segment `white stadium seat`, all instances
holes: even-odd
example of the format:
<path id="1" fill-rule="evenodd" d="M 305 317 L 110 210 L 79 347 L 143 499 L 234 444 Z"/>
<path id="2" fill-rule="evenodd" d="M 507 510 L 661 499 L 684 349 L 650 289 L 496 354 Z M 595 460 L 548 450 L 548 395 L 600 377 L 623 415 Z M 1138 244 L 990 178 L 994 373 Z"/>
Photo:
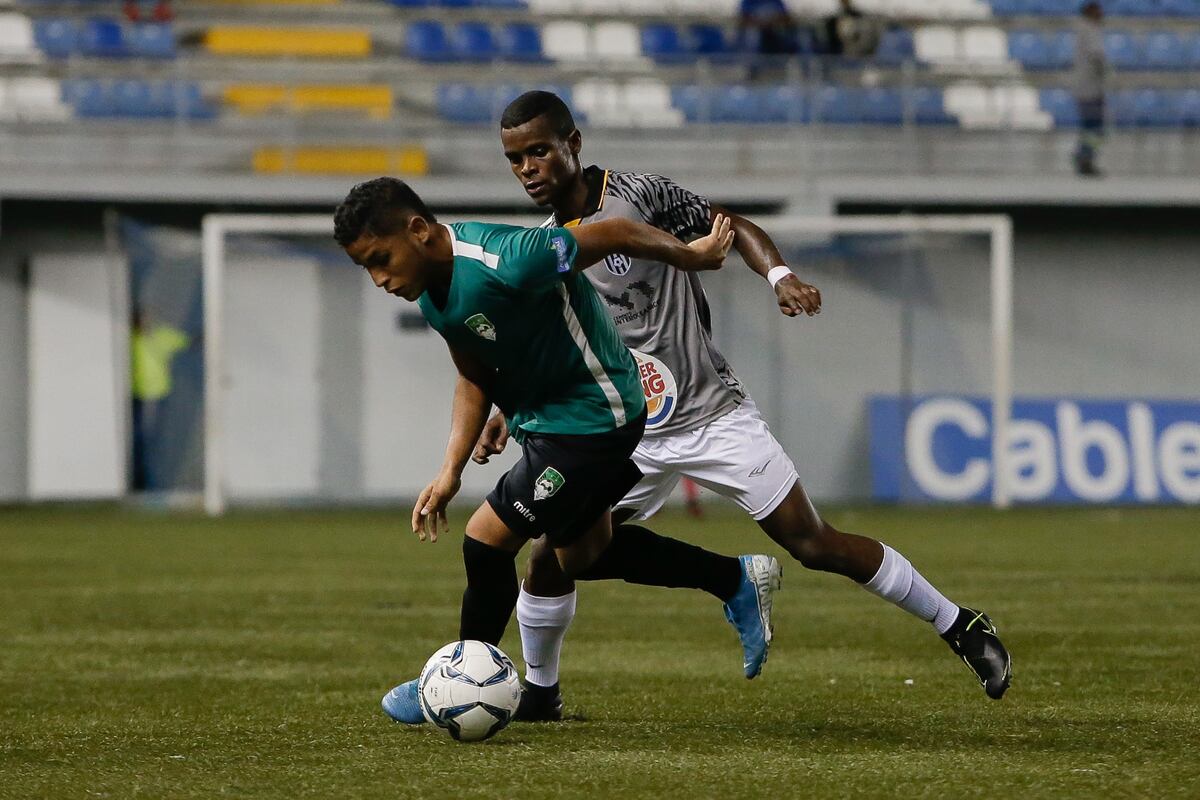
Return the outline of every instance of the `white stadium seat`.
<path id="1" fill-rule="evenodd" d="M 1007 37 L 1004 31 L 994 26 L 970 26 L 961 31 L 960 51 L 964 59 L 973 63 L 994 65 L 1007 63 L 1008 59 Z"/>
<path id="2" fill-rule="evenodd" d="M 1034 87 L 1022 84 L 1007 85 L 992 88 L 992 105 L 1006 127 L 1028 130 L 1048 130 L 1053 127 L 1053 119 L 1049 113 L 1041 109 L 1038 91 Z"/>
<path id="3" fill-rule="evenodd" d="M 592 51 L 595 57 L 602 59 L 641 59 L 641 50 L 639 30 L 635 25 L 627 22 L 601 22 L 594 26 L 592 37 Z"/>
<path id="4" fill-rule="evenodd" d="M 587 116 L 589 124 L 602 127 L 625 126 L 630 124 L 632 118 L 625 107 L 623 92 L 620 86 L 612 81 L 604 79 L 589 79 L 576 84 L 573 88 L 574 105 Z"/>
<path id="5" fill-rule="evenodd" d="M 6 107 L 18 118 L 29 121 L 59 121 L 71 118 L 72 109 L 62 101 L 62 90 L 59 81 L 42 77 L 19 77 L 8 80 Z"/>
<path id="6" fill-rule="evenodd" d="M 579 8 L 579 0 L 527 0 L 528 6 L 532 16 L 536 17 L 551 14 L 567 14 L 576 13 Z"/>
<path id="7" fill-rule="evenodd" d="M 683 112 L 672 106 L 670 89 L 664 82 L 654 79 L 640 79 L 628 82 L 623 90 L 623 102 L 634 123 L 639 126 L 659 128 L 668 127 L 680 127 L 684 121 Z"/>
<path id="8" fill-rule="evenodd" d="M 587 25 L 576 21 L 554 21 L 544 24 L 542 31 L 543 52 L 550 59 L 565 61 L 577 61 L 591 59 L 592 53 Z"/>
<path id="9" fill-rule="evenodd" d="M 0 59 L 7 60 L 25 60 L 36 59 L 40 54 L 35 42 L 33 25 L 30 19 L 22 14 L 10 13 L 0 13 Z"/>
<path id="10" fill-rule="evenodd" d="M 960 61 L 959 46 L 959 38 L 956 31 L 948 26 L 936 25 L 918 27 L 914 33 L 914 48 L 917 59 L 933 64 L 945 64 Z"/>

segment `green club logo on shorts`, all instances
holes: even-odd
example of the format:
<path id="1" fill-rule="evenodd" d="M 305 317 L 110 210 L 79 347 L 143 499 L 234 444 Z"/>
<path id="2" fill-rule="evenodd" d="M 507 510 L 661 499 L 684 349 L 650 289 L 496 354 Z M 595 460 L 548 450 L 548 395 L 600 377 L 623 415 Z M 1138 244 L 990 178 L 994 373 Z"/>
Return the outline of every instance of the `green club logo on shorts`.
<path id="1" fill-rule="evenodd" d="M 557 493 L 565 483 L 565 479 L 562 474 L 552 467 L 547 467 L 535 481 L 534 492 L 534 500 L 539 501 L 547 499 Z"/>
<path id="2" fill-rule="evenodd" d="M 466 319 L 464 322 L 474 333 L 481 337 L 493 341 L 497 341 L 496 328 L 484 314 L 478 313 Z"/>

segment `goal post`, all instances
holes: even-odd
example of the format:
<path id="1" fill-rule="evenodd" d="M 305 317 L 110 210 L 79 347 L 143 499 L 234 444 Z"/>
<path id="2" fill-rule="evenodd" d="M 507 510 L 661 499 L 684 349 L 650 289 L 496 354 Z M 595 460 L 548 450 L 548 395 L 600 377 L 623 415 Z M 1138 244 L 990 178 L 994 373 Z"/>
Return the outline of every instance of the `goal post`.
<path id="1" fill-rule="evenodd" d="M 379 293 L 346 265 L 344 253 L 295 256 L 293 243 L 311 242 L 315 248 L 333 249 L 331 214 L 207 214 L 202 223 L 204 366 L 204 510 L 211 515 L 223 514 L 232 498 L 302 500 L 327 499 L 375 501 L 394 495 L 388 470 L 395 471 L 398 457 L 436 466 L 441 457 L 438 426 L 397 419 L 389 404 L 401 392 L 439 424 L 448 424 L 449 386 L 423 385 L 423 370 L 444 369 L 445 350 L 426 333 L 421 338 L 419 313 Z M 1010 505 L 1008 451 L 1013 381 L 1013 263 L 1011 218 L 1003 215 L 908 215 L 760 216 L 754 221 L 774 238 L 797 242 L 845 239 L 857 242 L 894 238 L 919 251 L 923 237 L 959 237 L 987 241 L 987 257 L 962 257 L 955 270 L 972 273 L 970 294 L 986 292 L 986 341 L 972 342 L 971 352 L 987 352 L 986 394 L 990 400 L 991 505 L 1001 509 Z M 292 383 L 274 387 L 266 376 L 257 387 L 245 371 L 290 356 L 291 345 L 257 341 L 256 332 L 273 325 L 298 334 Z M 295 442 L 282 433 L 261 451 L 297 449 L 295 453 L 255 453 L 259 431 L 254 414 L 275 417 L 282 432 L 295 419 Z M 718 274 L 718 292 L 742 296 L 763 291 L 746 270 L 725 270 Z M 717 316 L 761 326 L 767 316 L 739 311 L 709 289 Z M 348 421 L 327 422 L 328 410 L 358 402 L 359 393 L 369 408 Z M 475 220 L 537 225 L 540 217 L 471 216 Z M 349 473 L 372 475 L 361 483 L 331 491 L 328 484 Z M 297 474 L 291 483 L 256 480 L 277 469 Z M 858 248 L 859 270 L 873 270 L 869 248 Z M 412 482 L 395 477 L 395 495 L 410 493 Z M 342 354 L 339 341 L 371 352 Z M 472 486 L 477 491 L 495 478 L 483 473 Z M 278 257 L 273 248 L 284 248 L 300 266 Z M 825 293 L 826 309 L 839 306 L 839 297 Z M 381 375 L 380 359 L 391 359 L 386 369 L 403 375 Z M 391 348 L 391 335 L 406 335 L 400 348 Z M 333 284 L 340 287 L 330 303 L 323 293 Z M 307 266 L 312 262 L 332 265 L 340 257 L 336 270 Z M 945 261 L 959 262 L 958 250 L 952 248 Z M 789 392 L 782 376 L 777 395 Z M 717 346 L 727 347 L 717 325 Z M 258 350 L 253 354 L 243 353 L 248 341 Z M 319 430 L 324 425 L 336 430 L 337 437 Z M 880 272 L 889 268 L 887 258 L 879 260 Z M 747 341 L 742 350 L 763 349 Z M 736 372 L 743 361 L 730 357 Z M 761 311 L 762 296 L 751 298 Z M 749 341 L 753 330 L 737 335 Z M 302 279 L 293 292 L 292 279 Z"/>

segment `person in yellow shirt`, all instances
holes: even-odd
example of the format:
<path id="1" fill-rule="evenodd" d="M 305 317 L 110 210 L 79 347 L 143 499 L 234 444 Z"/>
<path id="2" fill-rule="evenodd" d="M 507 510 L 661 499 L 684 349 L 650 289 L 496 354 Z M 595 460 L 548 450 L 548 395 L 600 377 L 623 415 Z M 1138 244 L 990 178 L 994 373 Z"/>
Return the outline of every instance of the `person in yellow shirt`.
<path id="1" fill-rule="evenodd" d="M 191 339 L 184 331 L 165 324 L 148 325 L 141 312 L 134 312 L 130 343 L 133 443 L 133 488 L 138 491 L 153 488 L 147 466 L 147 453 L 150 442 L 154 441 L 156 420 L 161 403 L 170 393 L 173 387 L 171 368 L 174 358 L 191 344 Z"/>

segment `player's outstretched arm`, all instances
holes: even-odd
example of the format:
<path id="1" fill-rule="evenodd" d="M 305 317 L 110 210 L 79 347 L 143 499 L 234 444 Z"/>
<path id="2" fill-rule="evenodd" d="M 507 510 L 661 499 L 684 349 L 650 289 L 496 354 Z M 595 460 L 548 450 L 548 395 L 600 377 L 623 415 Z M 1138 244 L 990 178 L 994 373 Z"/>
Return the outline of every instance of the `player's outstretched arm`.
<path id="1" fill-rule="evenodd" d="M 783 257 L 769 235 L 753 222 L 714 204 L 711 208 L 714 218 L 723 215 L 729 217 L 736 235 L 735 246 L 749 268 L 772 283 L 781 313 L 792 317 L 804 314 L 811 316 L 820 312 L 822 296 L 816 287 L 806 283 L 788 269 Z"/>
<path id="2" fill-rule="evenodd" d="M 714 218 L 711 232 L 687 245 L 671 234 L 649 225 L 624 218 L 606 220 L 571 229 L 579 249 L 574 268 L 581 270 L 599 262 L 611 255 L 620 254 L 633 258 L 664 262 L 684 271 L 719 270 L 734 241 L 734 232 L 727 216 L 718 215 Z"/>
<path id="3" fill-rule="evenodd" d="M 461 487 L 461 475 L 483 429 L 492 404 L 485 390 L 490 378 L 488 368 L 466 354 L 451 348 L 451 354 L 459 373 L 453 401 L 451 430 L 443 463 L 438 475 L 421 493 L 412 513 L 412 529 L 423 542 L 428 534 L 431 541 L 436 541 L 439 533 L 449 532 L 445 509 Z"/>

